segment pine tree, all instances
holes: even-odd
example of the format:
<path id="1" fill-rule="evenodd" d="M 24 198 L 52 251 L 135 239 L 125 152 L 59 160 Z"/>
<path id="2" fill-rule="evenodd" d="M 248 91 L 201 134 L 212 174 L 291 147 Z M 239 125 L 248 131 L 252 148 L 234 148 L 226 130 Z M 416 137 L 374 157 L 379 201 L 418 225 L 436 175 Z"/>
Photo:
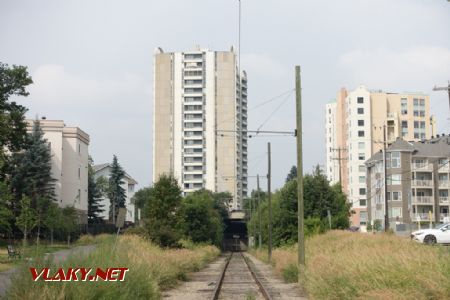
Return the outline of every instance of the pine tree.
<path id="1" fill-rule="evenodd" d="M 0 233 L 10 233 L 11 229 L 11 223 L 13 216 L 9 207 L 13 198 L 13 195 L 9 192 L 9 188 L 8 185 L 4 182 L 0 182 Z"/>
<path id="2" fill-rule="evenodd" d="M 25 151 L 14 155 L 15 169 L 12 175 L 11 184 L 17 200 L 21 198 L 24 193 L 31 198 L 31 204 L 33 208 L 36 208 L 38 197 L 44 197 L 53 200 L 55 196 L 54 191 L 54 185 L 55 179 L 52 178 L 51 173 L 51 155 L 50 148 L 47 141 L 43 136 L 43 133 L 40 127 L 39 120 L 35 120 L 32 133 L 28 135 L 28 145 Z"/>
<path id="3" fill-rule="evenodd" d="M 286 183 L 292 180 L 297 179 L 297 168 L 296 166 L 292 166 L 288 175 L 287 176 L 286 180 L 285 181 Z"/>
<path id="4" fill-rule="evenodd" d="M 93 168 L 93 161 L 91 157 L 89 157 L 88 176 L 88 223 L 91 224 L 95 223 L 99 223 L 103 219 L 98 215 L 104 211 L 103 206 L 100 202 L 102 197 L 102 194 L 96 183 L 94 175 L 96 174 Z"/>
<path id="5" fill-rule="evenodd" d="M 110 219 L 114 225 L 118 214 L 118 208 L 125 208 L 126 197 L 125 190 L 122 186 L 125 182 L 123 180 L 125 176 L 125 172 L 124 171 L 118 162 L 116 155 L 113 156 L 113 161 L 111 165 L 111 169 L 109 181 L 108 196 L 110 200 L 110 209 L 109 213 Z"/>

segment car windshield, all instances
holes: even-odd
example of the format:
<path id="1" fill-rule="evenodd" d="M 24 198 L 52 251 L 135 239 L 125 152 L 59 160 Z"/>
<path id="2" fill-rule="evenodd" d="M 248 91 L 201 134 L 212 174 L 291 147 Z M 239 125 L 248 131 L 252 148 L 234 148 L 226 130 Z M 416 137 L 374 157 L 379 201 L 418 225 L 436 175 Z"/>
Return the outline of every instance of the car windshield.
<path id="1" fill-rule="evenodd" d="M 445 224 L 440 224 L 435 227 L 435 229 L 440 229 L 450 224 L 448 223 L 443 223 Z"/>

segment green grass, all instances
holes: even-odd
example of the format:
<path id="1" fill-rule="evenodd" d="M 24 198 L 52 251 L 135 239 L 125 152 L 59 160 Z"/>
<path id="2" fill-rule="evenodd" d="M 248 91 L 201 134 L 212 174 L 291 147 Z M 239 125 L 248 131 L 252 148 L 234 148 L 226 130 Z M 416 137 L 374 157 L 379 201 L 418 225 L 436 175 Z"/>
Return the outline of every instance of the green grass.
<path id="1" fill-rule="evenodd" d="M 436 246 L 429 246 L 416 243 L 408 239 L 386 234 L 373 235 L 338 231 L 332 231 L 325 234 L 312 237 L 306 240 L 306 267 L 301 284 L 305 288 L 311 299 L 450 299 L 450 247 Z M 296 281 L 297 246 L 278 248 L 273 251 L 272 264 L 278 274 L 282 276 L 288 281 Z M 254 255 L 263 260 L 267 259 L 267 251 L 253 251 Z"/>
<path id="2" fill-rule="evenodd" d="M 119 237 L 115 253 L 111 252 L 115 238 L 107 237 L 94 238 L 93 242 L 97 244 L 97 248 L 87 256 L 83 257 L 78 256 L 70 258 L 62 264 L 62 268 L 77 267 L 99 268 L 116 267 L 125 267 L 129 269 L 124 282 L 45 282 L 41 281 L 33 282 L 29 271 L 25 267 L 13 281 L 12 286 L 8 292 L 8 299 L 36 299 L 37 294 L 41 299 L 159 299 L 162 291 L 173 287 L 181 280 L 186 280 L 188 272 L 199 270 L 219 255 L 220 251 L 212 246 L 194 246 L 194 249 L 161 249 L 144 238 L 133 235 L 125 235 Z M 43 260 L 33 262 L 33 267 L 42 267 L 46 266 L 54 270 L 58 266 Z"/>

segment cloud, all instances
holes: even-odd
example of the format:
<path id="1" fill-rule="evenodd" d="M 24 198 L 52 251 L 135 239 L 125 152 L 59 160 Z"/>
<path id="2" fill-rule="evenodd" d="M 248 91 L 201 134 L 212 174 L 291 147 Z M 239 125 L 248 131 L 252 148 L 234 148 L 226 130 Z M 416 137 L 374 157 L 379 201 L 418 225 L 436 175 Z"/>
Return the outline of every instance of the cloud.
<path id="1" fill-rule="evenodd" d="M 372 88 L 393 89 L 415 89 L 419 88 L 429 90 L 436 84 L 440 82 L 445 82 L 450 72 L 450 50 L 441 47 L 421 46 L 417 46 L 395 51 L 397 50 L 387 48 L 361 49 L 355 49 L 341 55 L 338 61 L 338 66 L 341 70 L 342 77 L 349 79 L 354 85 L 363 84 L 363 83 Z"/>

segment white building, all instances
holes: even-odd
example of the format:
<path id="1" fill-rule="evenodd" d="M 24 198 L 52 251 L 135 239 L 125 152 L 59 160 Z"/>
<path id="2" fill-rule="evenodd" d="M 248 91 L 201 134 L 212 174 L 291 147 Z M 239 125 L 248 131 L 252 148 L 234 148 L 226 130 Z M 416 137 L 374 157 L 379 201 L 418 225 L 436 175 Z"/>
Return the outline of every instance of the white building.
<path id="1" fill-rule="evenodd" d="M 139 183 L 129 175 L 125 171 L 125 176 L 123 180 L 122 188 L 125 190 L 126 198 L 125 207 L 126 205 L 127 212 L 125 221 L 135 223 L 136 220 L 140 220 L 140 209 L 136 209 L 134 204 L 131 200 L 135 193 L 135 186 Z M 111 172 L 111 165 L 107 163 L 104 164 L 94 165 L 95 176 L 95 180 L 101 177 L 103 177 L 108 180 L 109 180 Z M 98 216 L 106 220 L 110 219 L 109 218 L 110 199 L 106 198 L 102 198 L 100 204 L 103 205 L 104 211 Z"/>
<path id="2" fill-rule="evenodd" d="M 157 180 L 161 174 L 174 174 L 185 194 L 204 188 L 216 192 L 230 192 L 233 196 L 233 208 L 237 209 L 241 208 L 241 199 L 247 195 L 247 80 L 246 72 L 239 73 L 237 58 L 234 51 L 213 51 L 206 49 L 197 49 L 192 51 L 164 53 L 159 47 L 154 57 L 154 98 L 153 121 L 153 181 Z"/>
<path id="3" fill-rule="evenodd" d="M 76 208 L 80 216 L 80 220 L 81 224 L 87 224 L 88 195 L 88 155 L 89 135 L 77 127 L 67 127 L 62 120 L 51 120 L 41 119 L 39 122 L 45 138 L 48 142 L 51 150 L 52 176 L 55 180 L 55 197 L 60 207 L 73 206 Z M 27 131 L 32 133 L 34 120 L 27 120 Z"/>

